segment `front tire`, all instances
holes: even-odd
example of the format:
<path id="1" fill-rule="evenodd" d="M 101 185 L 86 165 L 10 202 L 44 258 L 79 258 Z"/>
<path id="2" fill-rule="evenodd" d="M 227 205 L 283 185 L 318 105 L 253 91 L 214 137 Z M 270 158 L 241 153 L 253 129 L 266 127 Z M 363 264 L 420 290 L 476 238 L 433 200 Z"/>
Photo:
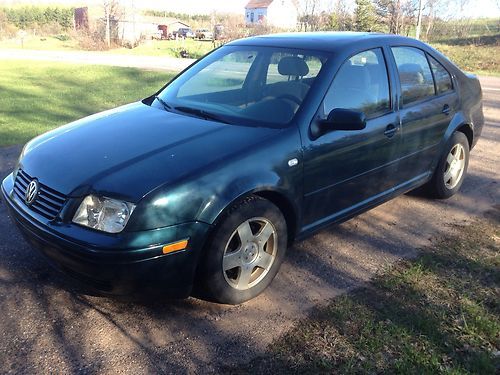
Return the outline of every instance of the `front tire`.
<path id="1" fill-rule="evenodd" d="M 432 177 L 427 186 L 428 191 L 432 197 L 439 199 L 446 199 L 457 193 L 461 186 L 465 177 L 467 171 L 469 160 L 469 145 L 467 137 L 462 132 L 455 132 L 450 139 Z"/>
<path id="2" fill-rule="evenodd" d="M 287 246 L 287 229 L 285 220 L 280 210 L 273 204 L 267 200 L 256 196 L 251 196 L 231 207 L 217 225 L 205 250 L 205 254 L 200 263 L 199 274 L 196 287 L 202 297 L 215 302 L 230 304 L 238 304 L 258 296 L 271 282 L 277 273 L 284 258 Z"/>

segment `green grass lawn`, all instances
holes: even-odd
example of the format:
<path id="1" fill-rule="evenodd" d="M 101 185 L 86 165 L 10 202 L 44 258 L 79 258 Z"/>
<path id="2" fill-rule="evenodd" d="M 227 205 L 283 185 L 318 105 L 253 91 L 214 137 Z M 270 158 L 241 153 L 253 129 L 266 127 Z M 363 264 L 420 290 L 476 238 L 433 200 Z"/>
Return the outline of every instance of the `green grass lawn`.
<path id="1" fill-rule="evenodd" d="M 108 51 L 105 53 L 111 53 L 133 55 L 162 56 L 180 57 L 180 51 L 184 50 L 188 52 L 190 58 L 199 58 L 211 51 L 215 47 L 211 41 L 202 41 L 190 39 L 184 40 L 150 40 L 133 49 L 123 48 L 116 48 Z"/>
<path id="2" fill-rule="evenodd" d="M 54 36 L 26 36 L 22 42 L 20 38 L 8 39 L 0 40 L 0 48 L 5 49 L 18 49 L 25 48 L 23 49 L 42 50 L 78 50 L 78 45 L 75 39 L 62 40 Z"/>
<path id="3" fill-rule="evenodd" d="M 297 322 L 294 328 L 270 344 L 267 354 L 240 367 L 227 369 L 228 373 L 316 374 L 321 373 L 352 374 L 357 373 L 444 374 L 498 374 L 500 370 L 500 212 L 496 210 L 489 221 L 484 220 L 469 226 L 455 226 L 453 235 L 437 240 L 433 246 L 423 250 L 417 259 L 400 262 L 376 278 L 365 287 L 332 300 L 326 307 L 317 308 L 310 318 Z"/>
<path id="4" fill-rule="evenodd" d="M 180 57 L 180 50 L 186 50 L 192 58 L 200 58 L 214 48 L 212 41 L 202 41 L 190 39 L 185 40 L 149 40 L 133 49 L 122 47 L 118 48 L 114 48 L 108 51 L 102 51 L 102 53 L 107 53 L 129 55 L 156 56 L 161 56 Z M 0 48 L 9 49 L 15 49 L 50 50 L 57 50 L 70 51 L 81 50 L 75 39 L 61 40 L 53 36 L 44 37 L 36 36 L 27 36 L 24 41 L 24 48 L 19 39 L 0 40 Z"/>
<path id="5" fill-rule="evenodd" d="M 0 61 L 0 146 L 24 143 L 35 136 L 56 127 L 90 114 L 144 98 L 152 94 L 173 77 L 174 73 L 144 71 L 138 69 L 85 65 L 76 65 L 59 63 L 20 61 Z"/>

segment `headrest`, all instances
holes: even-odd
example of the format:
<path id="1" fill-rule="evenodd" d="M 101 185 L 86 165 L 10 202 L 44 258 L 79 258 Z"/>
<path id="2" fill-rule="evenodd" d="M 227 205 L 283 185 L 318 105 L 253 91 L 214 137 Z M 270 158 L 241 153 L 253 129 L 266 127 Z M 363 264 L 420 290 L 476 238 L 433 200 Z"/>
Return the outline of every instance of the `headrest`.
<path id="1" fill-rule="evenodd" d="M 399 72 L 402 85 L 403 84 L 422 84 L 424 81 L 424 77 L 421 66 L 418 64 L 409 63 L 401 65 L 397 68 Z"/>
<path id="2" fill-rule="evenodd" d="M 307 65 L 304 60 L 298 57 L 292 56 L 288 56 L 281 59 L 278 64 L 278 71 L 281 75 L 288 76 L 305 76 L 309 73 L 309 69 Z"/>

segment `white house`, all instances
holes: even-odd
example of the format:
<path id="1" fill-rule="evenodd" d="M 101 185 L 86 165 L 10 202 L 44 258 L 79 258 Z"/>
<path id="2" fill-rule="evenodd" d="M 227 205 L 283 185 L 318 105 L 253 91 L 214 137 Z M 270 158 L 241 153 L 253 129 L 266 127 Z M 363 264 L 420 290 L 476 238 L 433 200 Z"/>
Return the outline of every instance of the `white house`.
<path id="1" fill-rule="evenodd" d="M 277 27 L 289 29 L 293 29 L 297 26 L 298 18 L 298 10 L 294 0 L 250 0 L 245 7 L 245 16 L 246 24 L 249 25 L 263 23 Z"/>

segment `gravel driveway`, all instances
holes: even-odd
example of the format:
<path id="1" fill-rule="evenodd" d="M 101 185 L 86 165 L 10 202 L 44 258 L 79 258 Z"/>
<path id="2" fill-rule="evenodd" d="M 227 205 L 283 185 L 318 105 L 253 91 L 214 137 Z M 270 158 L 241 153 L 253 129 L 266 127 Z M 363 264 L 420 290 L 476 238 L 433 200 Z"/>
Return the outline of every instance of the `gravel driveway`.
<path id="1" fill-rule="evenodd" d="M 147 303 L 129 303 L 87 294 L 48 266 L 45 260 L 29 247 L 9 221 L 4 204 L 0 204 L 0 372 L 32 373 L 63 372 L 137 373 L 154 372 L 177 373 L 218 371 L 222 366 L 250 360 L 264 351 L 267 345 L 297 319 L 305 316 L 314 306 L 360 285 L 384 267 L 403 257 L 411 257 L 417 250 L 448 229 L 450 224 L 467 221 L 500 204 L 499 180 L 500 150 L 500 78 L 483 78 L 486 124 L 482 138 L 472 153 L 468 176 L 459 194 L 446 201 L 431 201 L 415 195 L 405 195 L 345 223 L 322 231 L 313 237 L 292 247 L 277 278 L 263 295 L 241 306 L 220 306 L 191 298 L 178 301 L 158 300 Z M 0 148 L 0 177 L 6 175 L 12 168 L 21 147 Z"/>

